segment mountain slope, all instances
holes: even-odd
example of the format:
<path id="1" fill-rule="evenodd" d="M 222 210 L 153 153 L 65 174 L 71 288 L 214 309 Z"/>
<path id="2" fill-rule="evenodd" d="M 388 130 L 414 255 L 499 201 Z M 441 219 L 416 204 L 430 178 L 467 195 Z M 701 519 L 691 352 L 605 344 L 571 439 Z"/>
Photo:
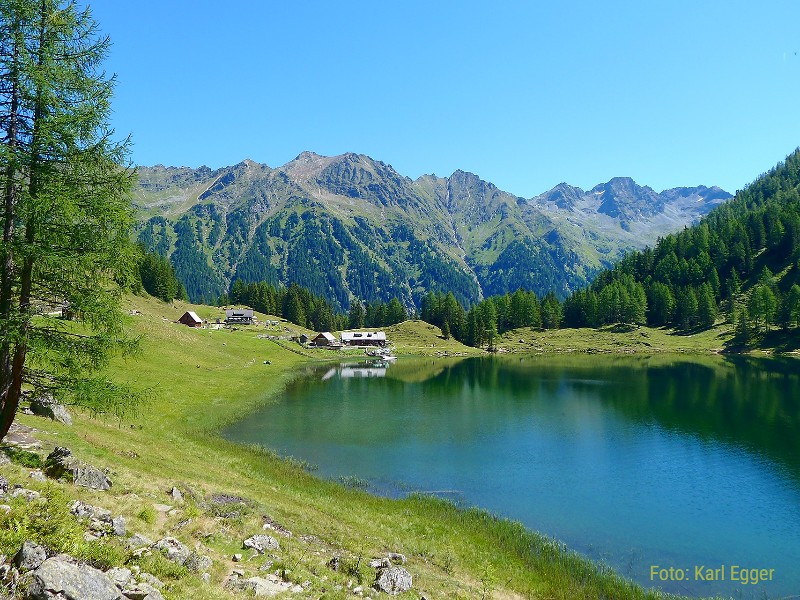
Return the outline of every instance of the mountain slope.
<path id="1" fill-rule="evenodd" d="M 563 184 L 529 201 L 508 193 L 470 173 L 458 171 L 446 178 L 428 175 L 412 180 L 397 173 L 390 165 L 353 153 L 328 158 L 306 151 L 282 167 L 272 168 L 248 160 L 218 170 L 141 166 L 133 201 L 139 212 L 138 238 L 150 249 L 169 257 L 192 299 L 210 301 L 227 290 L 233 279 L 287 284 L 293 280 L 345 310 L 353 299 L 373 301 L 399 297 L 409 308 L 430 290 L 452 291 L 465 306 L 485 296 L 525 287 L 542 295 L 553 289 L 562 297 L 587 283 L 594 274 L 627 252 L 694 221 L 730 195 L 717 188 L 684 188 L 657 193 L 628 179 L 615 179 L 588 192 Z"/>
<path id="2" fill-rule="evenodd" d="M 634 320 L 656 326 L 666 325 L 685 330 L 713 326 L 720 310 L 736 316 L 739 338 L 748 338 L 750 329 L 762 333 L 769 331 L 771 325 L 780 323 L 786 331 L 800 323 L 800 148 L 772 170 L 756 179 L 732 200 L 713 210 L 696 225 L 665 237 L 651 248 L 628 255 L 611 270 L 600 273 L 590 289 L 576 293 L 565 302 L 566 323 L 573 326 L 594 325 L 632 319 L 625 317 L 627 300 L 637 291 L 642 299 L 646 298 L 647 313 L 642 309 Z M 692 194 L 680 189 L 664 192 L 667 197 L 683 201 Z M 717 191 L 703 190 L 716 197 Z"/>

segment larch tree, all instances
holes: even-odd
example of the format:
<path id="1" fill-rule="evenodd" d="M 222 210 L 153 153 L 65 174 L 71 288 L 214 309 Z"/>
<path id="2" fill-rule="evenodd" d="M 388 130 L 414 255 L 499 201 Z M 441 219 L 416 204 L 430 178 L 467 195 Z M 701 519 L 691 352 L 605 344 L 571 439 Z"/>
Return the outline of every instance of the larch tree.
<path id="1" fill-rule="evenodd" d="M 113 79 L 102 72 L 102 62 L 109 48 L 109 39 L 100 36 L 90 13 L 60 0 L 0 0 L 0 193 L 2 197 L 2 241 L 0 245 L 0 439 L 8 432 L 23 395 L 49 392 L 66 403 L 85 405 L 98 412 L 123 411 L 135 395 L 97 375 L 115 349 L 129 348 L 122 325 L 120 294 L 133 279 L 136 267 L 135 250 L 129 239 L 131 212 L 128 196 L 134 173 L 125 167 L 126 144 L 113 141 L 109 121 Z M 51 315 L 59 307 L 66 307 L 78 322 L 62 320 Z"/>

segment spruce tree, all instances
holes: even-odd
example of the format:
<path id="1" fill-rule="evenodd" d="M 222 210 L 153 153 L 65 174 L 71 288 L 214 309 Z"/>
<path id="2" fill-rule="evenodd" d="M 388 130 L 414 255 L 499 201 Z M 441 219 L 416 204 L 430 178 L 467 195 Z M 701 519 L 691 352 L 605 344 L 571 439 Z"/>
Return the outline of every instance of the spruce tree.
<path id="1" fill-rule="evenodd" d="M 54 0 L 0 0 L 0 193 L 2 197 L 2 242 L 0 246 L 0 439 L 10 428 L 23 392 L 40 393 L 48 390 L 63 401 L 88 405 L 97 411 L 123 411 L 130 394 L 93 375 L 114 349 L 126 345 L 118 299 L 122 289 L 133 282 L 137 265 L 129 234 L 131 222 L 128 194 L 132 184 L 132 172 L 125 167 L 126 144 L 115 143 L 108 124 L 114 80 L 103 73 L 101 64 L 109 49 L 109 40 L 98 35 L 96 25 L 88 11 L 80 11 L 75 4 Z M 47 315 L 56 306 L 65 306 L 87 326 L 80 329 Z"/>

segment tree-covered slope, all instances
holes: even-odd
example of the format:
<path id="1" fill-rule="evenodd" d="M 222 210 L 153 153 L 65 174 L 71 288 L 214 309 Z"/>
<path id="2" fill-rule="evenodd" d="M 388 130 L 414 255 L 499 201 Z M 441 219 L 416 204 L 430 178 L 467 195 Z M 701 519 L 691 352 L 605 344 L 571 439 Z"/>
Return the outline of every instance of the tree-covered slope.
<path id="1" fill-rule="evenodd" d="M 770 171 L 739 192 L 734 199 L 713 210 L 696 225 L 660 239 L 654 247 L 629 254 L 613 269 L 600 274 L 589 289 L 576 293 L 565 302 L 565 321 L 569 326 L 594 325 L 618 321 L 647 322 L 652 325 L 670 325 L 684 330 L 712 325 L 720 310 L 736 318 L 740 334 L 746 338 L 752 332 L 764 331 L 774 323 L 793 328 L 800 320 L 800 154 L 799 148 Z M 635 298 L 647 298 L 644 307 Z"/>
<path id="2" fill-rule="evenodd" d="M 632 248 L 640 248 L 660 235 L 694 221 L 727 196 L 717 188 L 687 188 L 683 196 L 670 190 L 659 195 L 628 180 L 611 180 L 602 193 L 571 188 L 570 206 L 559 206 L 555 190 L 529 201 L 506 192 L 468 172 L 457 171 L 447 179 L 428 174 L 414 181 L 397 173 L 391 166 L 363 155 L 349 154 L 329 158 L 306 152 L 277 169 L 247 161 L 219 170 L 155 166 L 139 168 L 139 184 L 133 197 L 140 216 L 138 238 L 147 248 L 169 258 L 192 300 L 214 301 L 236 280 L 286 285 L 296 282 L 345 311 L 355 298 L 367 303 L 399 297 L 407 307 L 419 306 L 423 295 L 431 291 L 452 292 L 459 302 L 468 306 L 483 297 L 524 288 L 544 295 L 553 289 L 560 298 L 585 285 L 595 274 Z"/>

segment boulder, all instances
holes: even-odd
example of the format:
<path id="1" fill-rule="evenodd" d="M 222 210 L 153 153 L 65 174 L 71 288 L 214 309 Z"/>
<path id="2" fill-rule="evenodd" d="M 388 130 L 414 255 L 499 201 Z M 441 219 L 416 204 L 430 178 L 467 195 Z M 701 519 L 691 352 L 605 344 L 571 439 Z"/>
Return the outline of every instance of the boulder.
<path id="1" fill-rule="evenodd" d="M 41 494 L 39 492 L 22 487 L 15 487 L 9 494 L 11 498 L 15 498 L 22 497 L 28 502 L 32 502 L 41 498 Z"/>
<path id="2" fill-rule="evenodd" d="M 264 578 L 260 577 L 253 577 L 246 579 L 239 578 L 229 579 L 225 587 L 238 591 L 251 591 L 256 596 L 276 596 L 284 593 L 288 591 L 296 591 L 294 585 L 283 581 L 273 575 Z"/>
<path id="3" fill-rule="evenodd" d="M 376 590 L 392 595 L 396 595 L 410 590 L 412 586 L 412 576 L 405 568 L 395 566 L 379 570 L 374 584 Z"/>
<path id="4" fill-rule="evenodd" d="M 129 584 L 133 575 L 130 569 L 123 567 L 115 567 L 106 571 L 106 575 L 112 580 L 119 589 L 122 589 Z"/>
<path id="5" fill-rule="evenodd" d="M 104 573 L 87 565 L 76 565 L 55 557 L 46 560 L 34 571 L 30 573 L 25 598 L 29 600 L 122 600 L 122 595 L 111 578 Z"/>
<path id="6" fill-rule="evenodd" d="M 155 543 L 152 547 L 153 548 L 164 553 L 167 559 L 181 565 L 185 564 L 191 553 L 190 549 L 175 538 L 171 537 L 166 537 Z"/>
<path id="7" fill-rule="evenodd" d="M 65 475 L 72 475 L 74 470 L 80 465 L 80 461 L 74 456 L 69 448 L 63 447 L 57 447 L 45 458 L 44 472 L 47 476 L 55 479 L 59 479 Z"/>
<path id="8" fill-rule="evenodd" d="M 141 582 L 135 585 L 125 588 L 122 593 L 128 600 L 164 600 L 164 598 L 160 591 L 147 583 Z"/>
<path id="9" fill-rule="evenodd" d="M 387 568 L 392 565 L 391 561 L 387 558 L 377 558 L 369 561 L 369 566 L 374 569 L 378 569 Z"/>
<path id="10" fill-rule="evenodd" d="M 144 547 L 149 547 L 153 546 L 154 542 L 149 538 L 141 534 L 136 533 L 127 540 L 126 544 L 129 549 L 136 549 Z"/>
<path id="11" fill-rule="evenodd" d="M 210 570 L 213 564 L 213 560 L 210 557 L 192 552 L 186 560 L 185 563 L 186 568 L 191 572 L 196 573 L 202 573 Z"/>
<path id="12" fill-rule="evenodd" d="M 45 548 L 31 541 L 25 541 L 20 549 L 14 557 L 13 562 L 16 567 L 22 572 L 31 571 L 38 568 L 47 558 L 47 552 Z"/>
<path id="13" fill-rule="evenodd" d="M 74 470 L 73 475 L 74 484 L 80 486 L 102 491 L 110 489 L 112 485 L 111 481 L 104 472 L 97 468 L 89 465 L 81 465 Z"/>
<path id="14" fill-rule="evenodd" d="M 124 537 L 126 534 L 126 521 L 122 516 L 118 516 L 113 518 L 111 523 L 112 527 L 112 532 L 114 536 Z"/>
<path id="15" fill-rule="evenodd" d="M 72 424 L 71 416 L 65 407 L 54 399 L 52 395 L 48 393 L 37 397 L 31 400 L 30 407 L 31 411 L 36 415 L 43 416 L 62 423 L 68 425 Z"/>
<path id="16" fill-rule="evenodd" d="M 93 519 L 110 525 L 113 521 L 112 515 L 110 511 L 101 507 L 94 506 L 83 502 L 77 499 L 70 507 L 70 512 L 76 516 L 76 517 Z"/>
<path id="17" fill-rule="evenodd" d="M 243 544 L 244 548 L 250 548 L 255 550 L 259 553 L 263 553 L 269 550 L 279 550 L 280 546 L 278 541 L 274 537 L 262 534 L 258 534 L 244 540 Z"/>

